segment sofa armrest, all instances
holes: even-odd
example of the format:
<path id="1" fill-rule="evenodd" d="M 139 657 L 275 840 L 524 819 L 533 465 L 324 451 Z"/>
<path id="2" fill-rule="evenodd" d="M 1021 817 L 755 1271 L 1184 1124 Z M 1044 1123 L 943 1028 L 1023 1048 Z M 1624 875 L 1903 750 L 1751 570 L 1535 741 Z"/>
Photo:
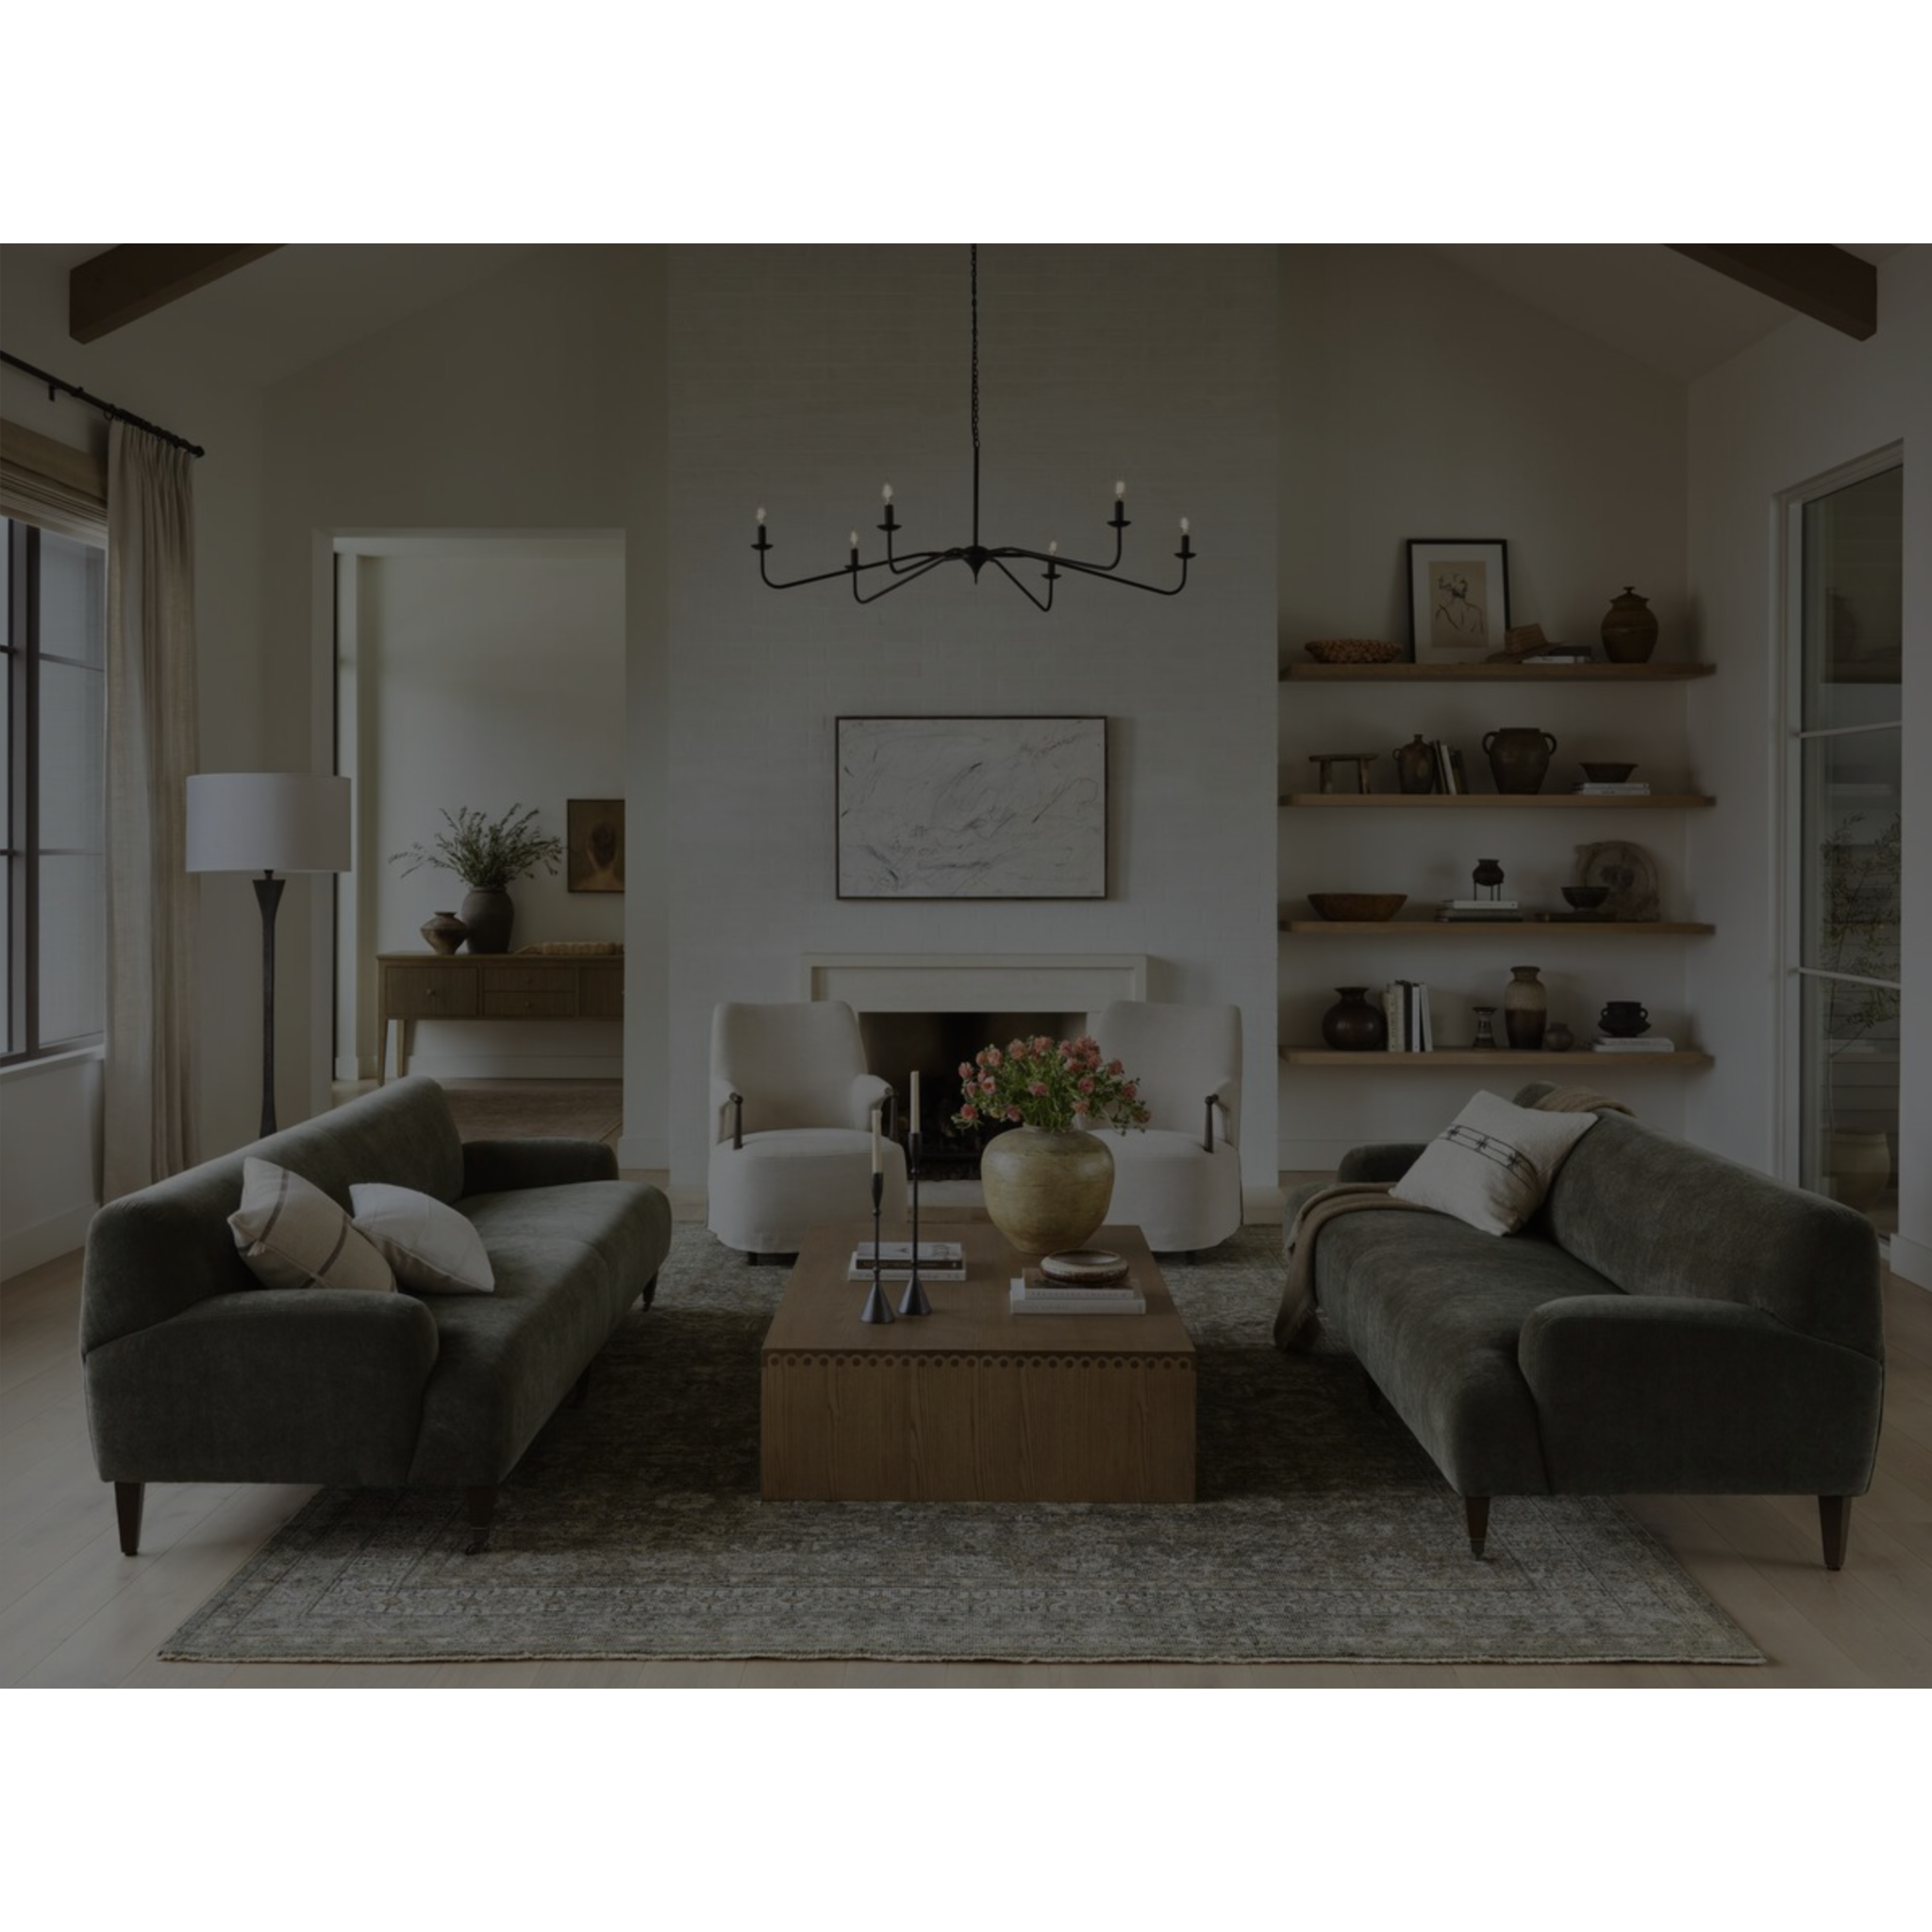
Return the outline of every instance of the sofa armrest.
<path id="1" fill-rule="evenodd" d="M 420 1423 L 424 1390 L 439 1356 L 439 1332 L 430 1310 L 414 1295 L 317 1289 L 251 1291 L 209 1296 L 181 1314 L 95 1347 L 83 1358 L 88 1411 L 97 1467 L 104 1479 L 119 1481 L 258 1481 L 393 1485 L 407 1481 Z"/>
<path id="2" fill-rule="evenodd" d="M 1536 1403 L 1552 1489 L 1575 1492 L 1859 1494 L 1870 1485 L 1884 1391 L 1882 1364 L 1857 1351 L 1804 1335 L 1749 1305 L 1714 1298 L 1612 1293 L 1564 1298 L 1535 1308 L 1522 1327 L 1517 1359 Z"/>
<path id="3" fill-rule="evenodd" d="M 889 1129 L 891 1124 L 891 1111 L 893 1091 L 889 1081 L 880 1076 L 868 1073 L 855 1076 L 850 1090 L 848 1124 L 862 1130 L 870 1129 L 872 1110 L 876 1108 L 887 1108 L 885 1124 Z"/>
<path id="4" fill-rule="evenodd" d="M 464 1196 L 506 1192 L 525 1189 L 618 1177 L 616 1152 L 606 1142 L 560 1138 L 530 1138 L 474 1141 L 464 1143 Z"/>
<path id="5" fill-rule="evenodd" d="M 1338 1169 L 1338 1182 L 1392 1182 L 1402 1177 L 1422 1155 L 1428 1142 L 1375 1143 L 1356 1147 L 1345 1154 Z"/>

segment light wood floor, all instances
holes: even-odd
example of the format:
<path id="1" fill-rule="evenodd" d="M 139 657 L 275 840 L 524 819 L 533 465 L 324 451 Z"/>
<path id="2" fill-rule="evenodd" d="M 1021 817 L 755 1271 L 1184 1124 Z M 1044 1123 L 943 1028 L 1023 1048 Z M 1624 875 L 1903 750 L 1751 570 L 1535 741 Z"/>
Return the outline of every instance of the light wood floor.
<path id="1" fill-rule="evenodd" d="M 120 1555 L 109 1491 L 94 1474 L 86 1436 L 76 1347 L 80 1265 L 75 1254 L 0 1284 L 0 1686 L 838 1686 L 1027 1687 L 1503 1686 L 1932 1687 L 1932 1294 L 1888 1277 L 1889 1371 L 1885 1424 L 1874 1487 L 1855 1507 L 1848 1568 L 1834 1575 L 1820 1564 L 1815 1507 L 1808 1498 L 1631 1498 L 1628 1505 L 1771 1657 L 1769 1668 L 1343 1666 L 1231 1668 L 577 1663 L 371 1667 L 160 1665 L 157 1648 L 313 1492 L 306 1486 L 152 1485 L 141 1557 Z M 1443 1536 L 1460 1535 L 1461 1507 L 1444 1491 Z"/>

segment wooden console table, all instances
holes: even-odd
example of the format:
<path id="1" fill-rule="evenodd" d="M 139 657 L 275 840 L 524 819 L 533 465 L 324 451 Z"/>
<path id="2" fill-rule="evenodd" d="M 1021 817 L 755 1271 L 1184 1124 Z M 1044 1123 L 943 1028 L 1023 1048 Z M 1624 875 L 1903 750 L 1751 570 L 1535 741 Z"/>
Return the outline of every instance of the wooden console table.
<path id="1" fill-rule="evenodd" d="M 386 1083 L 391 1019 L 397 1023 L 396 1071 L 399 1078 L 407 1074 L 415 1024 L 421 1018 L 461 1020 L 623 1019 L 625 960 L 621 955 L 569 957 L 505 954 L 493 955 L 378 954 L 378 1086 Z"/>

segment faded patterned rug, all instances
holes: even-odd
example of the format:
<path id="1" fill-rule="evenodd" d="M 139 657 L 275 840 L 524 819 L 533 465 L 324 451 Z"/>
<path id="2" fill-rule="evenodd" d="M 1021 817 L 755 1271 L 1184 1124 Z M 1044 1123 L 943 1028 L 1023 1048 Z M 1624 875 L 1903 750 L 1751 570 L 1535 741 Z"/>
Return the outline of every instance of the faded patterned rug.
<path id="1" fill-rule="evenodd" d="M 238 1662 L 724 1658 L 1246 1663 L 1334 1661 L 1761 1663 L 1761 1654 L 1641 1526 L 1607 1499 L 1498 1499 L 1482 1561 L 1469 1555 L 1461 1505 L 1397 1420 L 1369 1407 L 1359 1368 L 1334 1344 L 1291 1357 L 1269 1341 L 1280 1283 L 1279 1227 L 1248 1227 L 1204 1263 L 1164 1269 L 1198 1348 L 1198 1499 L 1193 1506 L 761 1503 L 758 1493 L 758 1349 L 783 1278 L 779 1268 L 750 1268 L 700 1227 L 679 1225 L 653 1310 L 634 1313 L 597 1363 L 585 1407 L 558 1411 L 505 1486 L 490 1551 L 472 1558 L 456 1491 L 321 1491 L 163 1647 L 164 1659 Z"/>
<path id="2" fill-rule="evenodd" d="M 614 1141 L 622 1129 L 622 1081 L 617 1079 L 577 1080 L 515 1079 L 455 1079 L 442 1082 L 462 1141 L 529 1136 Z"/>

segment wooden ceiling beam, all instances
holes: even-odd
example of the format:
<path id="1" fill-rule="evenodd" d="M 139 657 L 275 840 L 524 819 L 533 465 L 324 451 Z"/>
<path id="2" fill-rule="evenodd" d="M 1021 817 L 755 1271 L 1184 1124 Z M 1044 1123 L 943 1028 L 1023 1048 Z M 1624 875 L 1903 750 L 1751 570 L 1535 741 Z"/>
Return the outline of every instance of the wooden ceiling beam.
<path id="1" fill-rule="evenodd" d="M 123 244 L 75 265 L 70 274 L 70 335 L 76 342 L 91 342 L 163 308 L 269 253 L 282 245 L 175 244 Z"/>
<path id="2" fill-rule="evenodd" d="M 1877 327 L 1877 273 L 1874 264 L 1836 245 L 1770 245 L 1688 246 L 1670 244 L 1675 251 L 1861 341 L 1874 335 Z"/>

